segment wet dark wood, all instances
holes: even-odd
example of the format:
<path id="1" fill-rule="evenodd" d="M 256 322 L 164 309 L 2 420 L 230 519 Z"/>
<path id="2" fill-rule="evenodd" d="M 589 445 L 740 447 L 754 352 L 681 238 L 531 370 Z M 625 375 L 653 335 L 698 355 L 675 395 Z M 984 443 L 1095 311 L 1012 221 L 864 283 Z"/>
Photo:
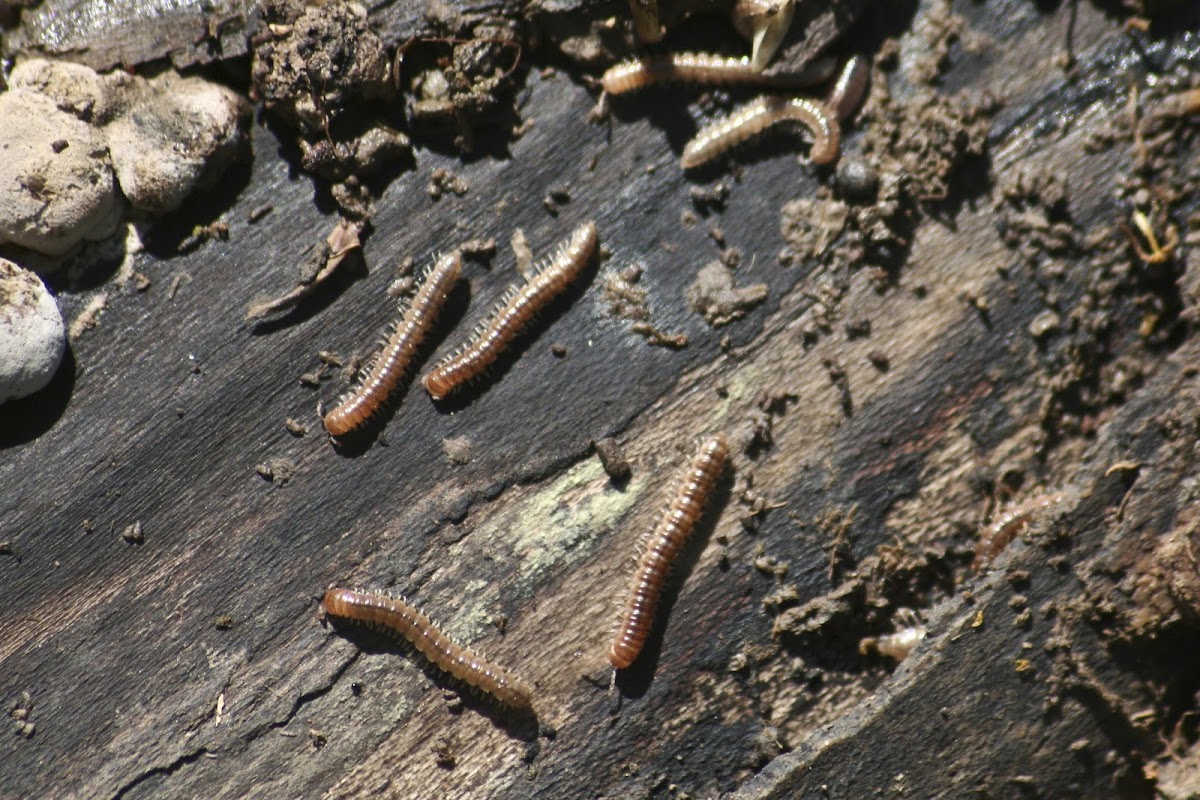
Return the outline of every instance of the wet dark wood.
<path id="1" fill-rule="evenodd" d="M 1154 752 L 1128 717 L 1141 708 L 1145 667 L 1113 655 L 1090 630 L 1044 610 L 1079 596 L 1119 541 L 1153 544 L 1182 525 L 1191 454 L 1162 420 L 1196 418 L 1195 340 L 1165 350 L 1153 374 L 1086 439 L 1061 446 L 1038 469 L 1041 483 L 1076 487 L 1078 498 L 1055 525 L 1071 534 L 1065 549 L 1015 544 L 986 576 L 965 569 L 983 507 L 972 475 L 1027 447 L 1046 381 L 1028 325 L 1043 308 L 1026 279 L 1004 277 L 1016 258 L 1001 242 L 986 189 L 919 227 L 896 286 L 877 292 L 866 269 L 851 273 L 834 328 L 806 350 L 801 332 L 829 275 L 811 262 L 781 268 L 779 207 L 831 180 L 781 149 L 747 157 L 723 209 L 684 225 L 694 181 L 680 174 L 677 156 L 697 123 L 670 91 L 620 107 L 606 126 L 584 120 L 595 98 L 569 73 L 531 70 L 520 101 L 528 132 L 467 162 L 423 150 L 380 200 L 364 253 L 368 274 L 340 283 L 278 324 L 249 329 L 241 320 L 249 303 L 291 288 L 297 266 L 336 221 L 307 178 L 293 174 L 271 132 L 257 127 L 249 173 L 165 222 L 133 266 L 153 281 L 146 293 L 109 283 L 61 298 L 69 318 L 99 291 L 110 295 L 101 323 L 72 346 L 74 368 L 32 409 L 25 403 L 0 455 L 0 535 L 14 555 L 0 555 L 0 697 L 6 710 L 29 701 L 33 736 L 0 735 L 0 797 L 565 797 L 860 796 L 903 789 L 913 795 L 1105 795 L 1115 779 L 1105 753 Z M 319 367 L 318 351 L 365 355 L 395 312 L 385 292 L 405 256 L 421 262 L 465 239 L 495 237 L 500 247 L 490 265 L 469 264 L 469 283 L 436 350 L 445 353 L 514 278 L 508 237 L 520 226 L 538 255 L 592 218 L 611 254 L 589 287 L 547 317 L 520 354 L 463 403 L 439 408 L 413 385 L 379 437 L 359 453 L 338 452 L 321 433 L 316 407 L 344 389 L 336 369 L 315 391 L 298 380 Z M 1050 58 L 1070 15 L 1016 2 L 959 8 L 993 42 L 978 55 L 959 54 L 945 84 L 1005 94 L 990 148 L 992 174 L 1056 167 L 1075 189 L 1071 213 L 1083 231 L 1117 219 L 1111 179 L 1129 164 L 1123 147 L 1086 155 L 1082 145 L 1125 98 L 1112 66 L 1133 58 L 1120 24 L 1081 4 L 1076 32 L 1080 77 L 1068 87 Z M 734 464 L 774 504 L 754 534 L 742 528 L 734 485 L 704 527 L 646 659 L 611 692 L 605 653 L 638 538 L 656 519 L 695 434 L 745 429 L 763 392 L 793 395 L 773 424 L 773 445 Z M 369 637 L 343 637 L 318 624 L 316 600 L 331 581 L 404 592 L 453 633 L 534 683 L 540 729 L 469 698 L 459 711 L 408 656 Z M 830 515 L 853 515 L 844 547 L 860 563 L 895 545 L 934 551 L 950 578 L 928 594 L 929 637 L 899 669 L 856 652 L 864 610 L 839 629 L 837 593 L 855 580 L 830 567 Z M 743 253 L 736 281 L 769 285 L 769 300 L 729 328 L 711 330 L 683 298 L 699 267 L 720 256 L 711 227 Z M 690 337 L 682 351 L 651 347 L 608 314 L 600 286 L 607 272 L 639 262 L 656 325 Z M 776 637 L 761 600 L 779 588 L 769 565 L 786 564 L 800 604 L 830 599 L 834 621 L 809 637 Z M 169 229 L 207 221 L 218 212 L 231 236 L 178 257 Z M 608 435 L 622 442 L 634 473 L 626 486 L 611 485 L 588 443 Z M 471 184 L 466 196 L 431 201 L 425 187 L 437 167 L 453 169 Z M 1099 683 L 1066 675 L 1047 643 L 1065 635 Z M 255 466 L 279 457 L 295 462 L 296 475 L 279 487 L 259 477 Z M 822 360 L 844 368 L 853 402 L 849 416 Z M 453 436 L 470 440 L 470 463 L 452 465 L 442 447 Z M 1155 465 L 1135 483 L 1108 469 L 1121 460 Z M 1013 626 L 1018 590 L 1034 612 L 1030 628 Z M 962 298 L 966 288 L 992 300 L 986 320 Z M 542 198 L 564 185 L 571 196 L 552 217 Z M 842 320 L 870 318 L 867 338 L 848 337 Z M 145 544 L 127 544 L 120 533 L 140 521 Z M 274 210 L 254 225 L 246 216 L 268 202 Z M 288 417 L 308 425 L 308 436 L 287 433 Z M 1197 291 L 1193 257 L 1185 289 Z"/>

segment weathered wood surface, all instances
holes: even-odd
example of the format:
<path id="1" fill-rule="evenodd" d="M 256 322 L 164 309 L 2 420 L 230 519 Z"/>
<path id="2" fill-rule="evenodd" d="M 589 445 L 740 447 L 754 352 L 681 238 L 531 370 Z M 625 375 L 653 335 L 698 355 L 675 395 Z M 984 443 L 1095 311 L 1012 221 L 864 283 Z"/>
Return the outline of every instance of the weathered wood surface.
<path id="1" fill-rule="evenodd" d="M 44 0 L 23 13 L 22 24 L 8 35 L 8 50 L 76 61 L 103 71 L 119 65 L 130 69 L 149 62 L 168 60 L 179 69 L 237 58 L 248 53 L 247 36 L 259 30 L 262 4 L 253 0 L 223 0 L 209 4 L 181 3 L 170 0 L 131 0 L 115 4 L 99 0 Z M 518 22 L 532 37 L 554 49 L 570 38 L 586 36 L 595 24 L 627 14 L 627 0 L 546 0 L 533 4 L 507 0 L 458 0 L 448 3 L 379 0 L 363 4 L 377 33 L 388 43 L 401 43 L 426 34 L 445 35 L 445 28 L 502 18 Z M 776 69 L 801 67 L 852 23 L 862 5 L 862 0 L 816 0 L 802 5 L 795 18 L 792 32 L 782 45 Z M 662 4 L 662 23 L 670 28 L 690 17 L 728 17 L 730 0 L 690 0 L 685 3 Z"/>
<path id="2" fill-rule="evenodd" d="M 35 725 L 32 736 L 0 736 L 0 797 L 637 797 L 943 795 L 1148 795 L 1163 737 L 1196 702 L 1194 560 L 1179 567 L 1179 625 L 1115 647 L 1101 622 L 1143 607 L 1119 582 L 1148 563 L 1174 565 L 1192 552 L 1198 347 L 1190 333 L 1153 353 L 1125 401 L 1097 413 L 1087 431 L 1043 447 L 1038 414 L 1056 363 L 1027 329 L 1044 304 L 1000 235 L 988 183 L 958 188 L 962 196 L 921 222 L 892 286 L 879 292 L 869 270 L 839 273 L 846 284 L 836 303 L 822 290 L 840 278 L 814 261 L 781 268 L 780 206 L 830 181 L 780 149 L 749 156 L 722 210 L 686 226 L 690 186 L 676 162 L 693 122 L 668 93 L 622 108 L 608 127 L 584 121 L 594 97 L 568 74 L 529 72 L 520 114 L 535 123 L 501 155 L 466 162 L 425 151 L 382 197 L 364 253 L 370 273 L 258 332 L 241 323 L 248 302 L 289 286 L 306 249 L 333 224 L 261 127 L 245 183 L 182 212 L 188 224 L 220 211 L 232 235 L 184 256 L 139 255 L 134 266 L 154 281 L 144 294 L 113 285 L 101 323 L 72 346 L 75 371 L 37 403 L 6 408 L 9 447 L 0 453 L 0 529 L 15 555 L 0 555 L 0 698 Z M 467 402 L 445 410 L 411 388 L 377 443 L 358 454 L 339 454 L 321 434 L 314 407 L 342 390 L 336 376 L 315 391 L 298 384 L 322 350 L 362 354 L 394 314 L 385 293 L 396 261 L 488 235 L 500 244 L 489 270 L 472 264 L 470 302 L 437 348 L 444 352 L 513 278 L 506 242 L 518 226 L 542 253 L 584 219 L 595 219 L 611 255 L 585 292 L 550 318 L 521 355 Z M 1073 221 L 1086 232 L 1126 215 L 1111 193 L 1132 158 L 1125 144 L 1087 154 L 1083 144 L 1123 106 L 1134 49 L 1118 23 L 1081 4 L 1075 30 L 1079 75 L 1068 84 L 1053 62 L 1071 14 L 1014 2 L 956 7 L 989 40 L 976 55 L 956 51 L 945 85 L 1004 94 L 989 149 L 992 177 L 1024 169 L 1065 175 Z M 639 535 L 654 523 L 692 435 L 752 424 L 763 393 L 790 396 L 772 423 L 773 444 L 735 458 L 738 477 L 775 504 L 751 534 L 739 521 L 741 487 L 726 486 L 646 660 L 610 694 L 605 648 Z M 371 638 L 338 636 L 316 621 L 317 596 L 332 581 L 405 592 L 454 633 L 535 683 L 540 731 L 470 699 L 457 711 L 411 658 Z M 1074 497 L 1041 545 L 1017 543 L 983 576 L 967 568 L 990 481 L 1015 464 L 1030 485 L 1073 487 Z M 767 282 L 769 301 L 729 328 L 711 331 L 682 299 L 699 266 L 720 256 L 710 225 L 743 254 L 738 283 Z M 656 325 L 691 337 L 681 351 L 650 347 L 607 314 L 599 284 L 612 269 L 641 262 Z M 924 608 L 930 635 L 899 668 L 856 652 L 859 638 L 880 633 L 900 601 Z M 796 601 L 815 622 L 773 633 L 763 598 L 780 590 L 770 565 L 786 563 Z M 926 562 L 875 608 L 864 595 L 888 584 L 866 573 L 892 550 Z M 590 439 L 618 436 L 635 470 L 626 487 L 612 486 L 589 451 Z M 434 168 L 449 166 L 471 183 L 468 194 L 432 202 L 424 189 Z M 291 458 L 299 469 L 284 487 L 261 480 L 254 466 L 273 458 Z M 1137 320 L 1123 316 L 1106 359 L 1138 352 Z M 471 462 L 454 467 L 442 450 L 447 436 L 470 440 Z M 548 188 L 567 185 L 572 196 L 555 219 L 541 205 Z M 1063 260 L 1065 287 L 1087 285 L 1086 260 Z M 823 360 L 844 368 L 852 406 L 849 414 Z M 803 332 L 832 309 L 834 324 L 806 346 Z M 1191 253 L 1180 294 L 1195 297 L 1198 269 Z M 140 521 L 146 542 L 129 546 L 120 531 Z M 869 318 L 870 335 L 850 337 L 843 322 Z M 275 210 L 253 226 L 245 215 L 268 201 Z M 301 439 L 284 430 L 290 416 L 311 426 Z M 64 295 L 68 316 L 91 297 Z M 987 299 L 984 314 L 963 296 Z"/>

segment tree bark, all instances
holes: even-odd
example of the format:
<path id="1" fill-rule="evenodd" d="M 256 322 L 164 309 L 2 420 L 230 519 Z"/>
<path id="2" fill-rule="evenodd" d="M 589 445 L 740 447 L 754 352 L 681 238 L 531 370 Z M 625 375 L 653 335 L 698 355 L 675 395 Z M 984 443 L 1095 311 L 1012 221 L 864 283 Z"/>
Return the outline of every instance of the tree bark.
<path id="1" fill-rule="evenodd" d="M 98 326 L 73 342 L 68 366 L 44 396 L 0 410 L 18 425 L 0 456 L 0 691 L 15 735 L 0 737 L 0 797 L 673 797 L 1060 796 L 1187 794 L 1198 684 L 1196 523 L 1197 347 L 1191 316 L 1199 278 L 1193 247 L 1148 266 L 1123 243 L 1131 204 L 1113 193 L 1122 175 L 1171 185 L 1176 227 L 1197 210 L 1195 129 L 1164 127 L 1175 161 L 1136 168 L 1132 131 L 1121 127 L 1138 41 L 1089 3 L 1046 11 L 1019 1 L 947 7 L 933 1 L 855 30 L 873 48 L 894 28 L 904 34 L 861 119 L 846 127 L 842 156 L 874 164 L 886 185 L 912 155 L 954 152 L 945 200 L 904 194 L 890 241 L 866 236 L 870 203 L 845 206 L 854 221 L 804 232 L 802 199 L 840 214 L 833 171 L 814 169 L 778 144 L 738 152 L 734 174 L 683 175 L 677 156 L 694 128 L 687 90 L 668 89 L 618 106 L 607 124 L 586 121 L 595 99 L 573 68 L 527 70 L 519 93 L 524 135 L 504 139 L 502 153 L 468 159 L 426 150 L 380 196 L 363 252 L 367 274 L 336 281 L 280 321 L 249 328 L 246 306 L 291 288 L 295 266 L 337 221 L 268 129 L 256 126 L 249 172 L 162 225 L 225 220 L 231 236 L 182 255 L 151 248 L 134 263 L 152 282 L 144 293 L 113 284 L 60 297 L 69 318 L 101 290 L 109 299 Z M 595 275 L 533 326 L 517 353 L 455 404 L 434 405 L 413 381 L 375 439 L 349 453 L 330 445 L 315 410 L 345 390 L 347 378 L 326 366 L 315 389 L 299 379 L 322 368 L 318 351 L 365 357 L 396 311 L 386 292 L 403 257 L 421 265 L 467 239 L 495 237 L 497 256 L 468 263 L 469 291 L 456 298 L 425 357 L 426 368 L 454 346 L 517 277 L 506 244 L 519 226 L 540 257 L 586 220 L 596 220 L 606 254 Z M 641 535 L 655 526 L 696 436 L 721 430 L 734 442 L 734 461 L 670 586 L 647 654 L 612 686 L 606 653 Z M 534 684 L 537 725 L 465 694 L 384 638 L 333 631 L 318 620 L 317 601 L 330 583 L 403 593 L 461 640 Z M 897 146 L 880 131 L 931 94 L 952 104 L 980 103 L 988 91 L 998 99 L 983 154 Z M 732 263 L 736 286 L 767 285 L 767 299 L 724 328 L 711 328 L 686 299 L 702 265 Z M 1008 503 L 1056 489 L 1067 497 L 979 573 L 970 568 L 977 532 Z M 639 264 L 653 326 L 688 336 L 685 348 L 655 347 L 610 310 L 606 284 L 628 266 Z M 898 607 L 916 608 L 928 633 L 901 663 L 860 649 L 863 639 L 889 634 Z M 1160 95 L 1195 78 L 1195 45 L 1153 39 Z M 625 484 L 608 479 L 590 442 L 615 436 L 633 471 Z M 470 188 L 434 201 L 425 189 L 436 168 L 453 169 Z M 909 86 L 905 77 L 947 45 L 934 88 Z M 1056 61 L 1071 29 L 1076 50 L 1069 76 Z M 719 183 L 728 195 L 712 204 L 690 190 Z M 144 543 L 121 537 L 138 522 Z M 558 187 L 570 200 L 542 203 Z"/>

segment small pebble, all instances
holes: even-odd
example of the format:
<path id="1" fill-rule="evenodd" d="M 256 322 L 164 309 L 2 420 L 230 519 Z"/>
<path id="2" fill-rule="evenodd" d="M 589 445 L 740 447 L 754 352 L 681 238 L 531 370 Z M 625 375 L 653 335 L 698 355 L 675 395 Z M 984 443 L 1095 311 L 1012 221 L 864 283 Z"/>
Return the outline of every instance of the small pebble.
<path id="1" fill-rule="evenodd" d="M 1031 335 L 1038 339 L 1056 331 L 1060 328 L 1061 323 L 1061 319 L 1057 313 L 1050 309 L 1045 309 L 1036 316 L 1030 323 L 1028 328 Z"/>
<path id="2" fill-rule="evenodd" d="M 142 523 L 140 521 L 136 521 L 122 530 L 122 538 L 126 543 L 140 545 L 145 542 Z"/>
<path id="3" fill-rule="evenodd" d="M 61 362 L 66 342 L 65 326 L 56 302 L 37 275 L 9 261 L 0 258 L 0 402 L 29 395 L 46 386 L 54 376 Z"/>
<path id="4" fill-rule="evenodd" d="M 853 158 L 846 158 L 841 161 L 838 167 L 836 175 L 838 187 L 845 199 L 856 202 L 868 203 L 875 200 L 878 192 L 879 176 L 875 169 L 867 163 L 859 159 Z"/>

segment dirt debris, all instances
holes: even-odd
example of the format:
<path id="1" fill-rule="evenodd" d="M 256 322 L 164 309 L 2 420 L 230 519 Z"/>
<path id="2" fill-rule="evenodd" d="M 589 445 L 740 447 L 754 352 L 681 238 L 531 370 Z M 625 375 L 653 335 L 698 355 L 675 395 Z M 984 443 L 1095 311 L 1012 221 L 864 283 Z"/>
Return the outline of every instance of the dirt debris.
<path id="1" fill-rule="evenodd" d="M 457 737 L 451 734 L 443 734 L 430 746 L 435 758 L 436 765 L 442 769 L 451 770 L 457 765 L 457 752 L 459 748 Z"/>
<path id="2" fill-rule="evenodd" d="M 457 466 L 463 466 L 470 462 L 472 455 L 472 444 L 470 439 L 464 435 L 457 437 L 447 437 L 442 440 L 442 444 L 443 450 L 450 464 Z"/>
<path id="3" fill-rule="evenodd" d="M 432 173 L 427 190 L 431 198 L 435 200 L 440 199 L 445 193 L 451 193 L 460 197 L 466 194 L 469 190 L 470 186 L 468 182 L 453 171 L 443 168 L 437 168 Z"/>
<path id="4" fill-rule="evenodd" d="M 796 259 L 805 260 L 824 255 L 844 229 L 849 215 L 847 204 L 837 200 L 807 199 L 789 201 L 782 208 L 782 233 Z"/>
<path id="5" fill-rule="evenodd" d="M 476 261 L 487 262 L 493 258 L 497 249 L 497 244 L 494 237 L 472 239 L 462 242 L 458 247 L 463 258 L 471 259 Z"/>
<path id="6" fill-rule="evenodd" d="M 76 341 L 87 331 L 96 327 L 101 316 L 107 307 L 109 296 L 107 292 L 101 292 L 92 298 L 71 322 L 68 327 L 68 340 L 72 342 Z"/>
<path id="7" fill-rule="evenodd" d="M 948 95 L 929 89 L 918 88 L 906 100 L 899 100 L 883 88 L 885 81 L 876 82 L 868 103 L 861 113 L 858 123 L 863 129 L 862 154 L 880 174 L 880 203 L 911 201 L 919 203 L 939 202 L 947 198 L 954 174 L 965 166 L 965 160 L 984 154 L 990 127 L 989 117 L 999 107 L 994 98 L 964 94 Z"/>
<path id="8" fill-rule="evenodd" d="M 268 0 L 261 8 L 264 29 L 255 37 L 251 73 L 254 94 L 263 100 L 267 108 L 301 130 L 306 135 L 325 135 L 352 107 L 386 101 L 394 95 L 394 87 L 390 79 L 390 62 L 384 44 L 371 28 L 362 7 L 348 2 L 335 2 L 312 6 L 290 0 Z"/>
<path id="9" fill-rule="evenodd" d="M 865 266 L 877 271 L 876 289 L 883 291 L 896 280 L 895 270 L 902 264 L 920 218 L 949 197 L 956 182 L 975 165 L 983 166 L 991 116 L 999 106 L 991 96 L 947 95 L 929 87 L 907 87 L 902 95 L 890 92 L 887 72 L 877 65 L 869 98 L 855 124 L 864 131 L 858 153 L 846 153 L 839 168 L 837 186 L 840 198 L 832 198 L 828 189 L 819 192 L 817 197 L 794 200 L 782 207 L 781 227 L 787 246 L 780 255 L 782 265 L 817 259 L 833 268 L 833 284 L 845 284 L 845 272 Z M 810 344 L 831 326 L 838 300 L 832 297 L 804 337 Z M 982 177 L 971 191 L 978 193 L 987 186 Z"/>
<path id="10" fill-rule="evenodd" d="M 1035 268 L 1049 258 L 1079 257 L 1081 247 L 1080 236 L 1070 217 L 1068 200 L 1069 190 L 1063 178 L 1051 172 L 1020 169 L 1014 174 L 1001 180 L 999 198 L 995 205 L 1002 242 L 1017 252 L 1028 267 Z"/>
<path id="11" fill-rule="evenodd" d="M 145 541 L 143 526 L 141 521 L 137 521 L 125 527 L 122 531 L 121 535 L 123 540 L 128 544 L 139 545 L 143 544 Z"/>
<path id="12" fill-rule="evenodd" d="M 960 41 L 968 29 L 965 18 L 953 13 L 950 0 L 935 0 L 927 10 L 916 17 L 914 34 L 924 45 L 919 48 L 912 48 L 918 53 L 911 61 L 905 76 L 913 83 L 931 85 L 939 79 L 946 66 L 952 46 Z"/>
<path id="13" fill-rule="evenodd" d="M 511 233 L 510 245 L 513 251 L 515 259 L 515 268 L 518 274 L 524 278 L 528 279 L 534 271 L 535 261 L 532 250 L 528 244 L 523 230 L 518 227 Z"/>
<path id="14" fill-rule="evenodd" d="M 410 138 L 398 129 L 394 115 L 374 111 L 393 107 L 396 93 L 390 52 L 369 24 L 364 7 L 343 0 L 319 5 L 306 5 L 296 0 L 270 0 L 262 9 L 263 26 L 252 40 L 253 54 L 251 69 L 252 95 L 263 100 L 268 110 L 295 131 L 303 169 L 330 182 L 330 195 L 346 215 L 362 220 L 372 216 L 374 191 L 369 181 L 411 158 Z"/>
<path id="15" fill-rule="evenodd" d="M 607 273 L 602 282 L 602 291 L 608 306 L 610 316 L 631 321 L 630 330 L 646 339 L 649 344 L 677 349 L 687 346 L 689 337 L 683 333 L 671 333 L 663 331 L 652 323 L 647 290 L 639 284 L 644 272 L 643 266 L 635 264 L 614 272 Z"/>
<path id="16" fill-rule="evenodd" d="M 460 153 L 472 153 L 476 146 L 476 127 L 505 109 L 514 85 L 512 77 L 521 60 L 523 48 L 516 22 L 498 17 L 472 23 L 451 13 L 437 20 L 435 27 L 444 35 L 428 37 L 402 49 L 402 69 L 399 76 L 400 84 L 414 99 L 411 105 L 411 122 L 415 135 L 425 139 L 445 141 L 448 136 Z"/>
<path id="17" fill-rule="evenodd" d="M 593 442 L 593 446 L 607 475 L 615 483 L 622 483 L 629 480 L 631 473 L 631 468 L 618 441 L 610 436 Z"/>
<path id="18" fill-rule="evenodd" d="M 368 176 L 403 161 L 411 156 L 411 144 L 407 135 L 386 125 L 378 124 L 361 133 L 336 142 L 324 139 L 313 142 L 302 138 L 298 142 L 301 152 L 300 165 L 304 170 L 334 183 L 344 182 L 353 177 Z"/>
<path id="19" fill-rule="evenodd" d="M 31 694 L 27 691 L 22 691 L 19 699 L 11 703 L 8 708 L 8 716 L 12 722 L 14 731 L 17 735 L 27 739 L 31 738 L 36 733 L 36 725 L 32 718 L 34 705 Z"/>
<path id="20" fill-rule="evenodd" d="M 312 294 L 339 269 L 351 254 L 361 249 L 362 224 L 341 218 L 324 241 L 315 246 L 299 267 L 300 274 L 298 283 L 292 290 L 272 300 L 256 303 L 248 308 L 245 319 L 253 321 L 293 307 Z"/>
<path id="21" fill-rule="evenodd" d="M 686 291 L 686 298 L 693 311 L 702 315 L 710 327 L 720 327 L 742 318 L 768 297 L 768 285 L 762 283 L 741 287 L 735 287 L 733 272 L 720 261 L 714 261 L 702 267 L 693 283 Z"/>
<path id="22" fill-rule="evenodd" d="M 287 485 L 299 470 L 299 466 L 293 459 L 285 457 L 273 457 L 255 466 L 255 470 L 260 477 L 278 487 Z"/>

